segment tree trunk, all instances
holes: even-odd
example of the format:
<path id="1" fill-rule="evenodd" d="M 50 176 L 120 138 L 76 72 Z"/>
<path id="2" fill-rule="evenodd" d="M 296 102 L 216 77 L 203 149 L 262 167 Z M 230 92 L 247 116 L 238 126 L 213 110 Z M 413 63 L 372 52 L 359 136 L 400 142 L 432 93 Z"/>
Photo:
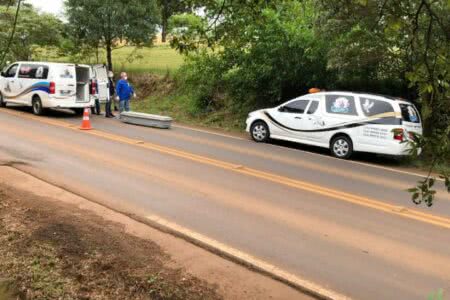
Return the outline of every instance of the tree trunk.
<path id="1" fill-rule="evenodd" d="M 112 55 L 112 44 L 110 40 L 107 40 L 106 43 L 107 61 L 108 66 L 108 70 L 112 71 L 113 70 Z"/>
<path id="2" fill-rule="evenodd" d="M 168 20 L 169 16 L 167 4 L 168 3 L 164 2 L 162 10 L 162 28 L 161 39 L 162 43 L 165 43 L 167 39 L 167 34 Z"/>
<path id="3" fill-rule="evenodd" d="M 167 37 L 167 20 L 163 19 L 162 28 L 161 39 L 162 43 L 166 43 Z"/>

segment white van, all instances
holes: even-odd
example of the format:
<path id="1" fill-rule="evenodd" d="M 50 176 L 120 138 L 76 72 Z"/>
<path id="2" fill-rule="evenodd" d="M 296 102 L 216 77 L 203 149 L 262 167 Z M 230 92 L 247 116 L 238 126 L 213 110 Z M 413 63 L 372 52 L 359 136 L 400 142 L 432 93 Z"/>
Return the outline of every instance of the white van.
<path id="1" fill-rule="evenodd" d="M 1 73 L 0 82 L 0 106 L 5 106 L 9 103 L 27 106 L 31 106 L 34 114 L 41 115 L 46 108 L 67 108 L 72 109 L 77 113 L 81 113 L 85 107 L 93 107 L 98 96 L 97 85 L 94 72 L 92 67 L 87 65 L 80 65 L 61 63 L 37 62 L 16 62 L 8 67 Z"/>
<path id="2" fill-rule="evenodd" d="M 247 130 L 256 142 L 266 142 L 269 138 L 283 140 L 329 148 L 335 157 L 347 159 L 356 151 L 398 156 L 408 155 L 409 145 L 404 142 L 414 138 L 415 134 L 421 135 L 423 131 L 420 116 L 415 106 L 410 102 L 396 98 L 371 94 L 344 92 L 320 92 L 299 97 L 274 108 L 260 110 L 250 113 L 247 120 Z"/>

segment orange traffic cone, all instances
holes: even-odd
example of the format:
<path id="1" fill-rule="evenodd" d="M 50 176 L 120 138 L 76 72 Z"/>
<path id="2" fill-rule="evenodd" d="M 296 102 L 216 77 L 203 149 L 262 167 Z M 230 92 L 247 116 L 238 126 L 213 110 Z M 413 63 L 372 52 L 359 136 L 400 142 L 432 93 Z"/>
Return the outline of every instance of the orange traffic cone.
<path id="1" fill-rule="evenodd" d="M 90 120 L 90 116 L 89 109 L 87 106 L 84 111 L 83 116 L 82 123 L 80 129 L 83 130 L 91 130 L 92 128 Z"/>

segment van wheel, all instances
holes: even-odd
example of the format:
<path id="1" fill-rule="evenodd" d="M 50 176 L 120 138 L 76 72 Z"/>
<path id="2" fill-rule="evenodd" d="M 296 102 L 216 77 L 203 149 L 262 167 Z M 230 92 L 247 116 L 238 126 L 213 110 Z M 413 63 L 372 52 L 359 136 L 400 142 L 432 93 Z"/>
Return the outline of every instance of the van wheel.
<path id="1" fill-rule="evenodd" d="M 6 102 L 4 100 L 2 93 L 0 93 L 0 107 L 6 107 Z"/>
<path id="2" fill-rule="evenodd" d="M 73 108 L 74 113 L 78 116 L 83 115 L 84 111 L 84 108 Z"/>
<path id="3" fill-rule="evenodd" d="M 252 137 L 254 141 L 259 142 L 266 142 L 269 140 L 270 136 L 270 131 L 266 123 L 262 121 L 257 121 L 252 124 L 250 132 Z"/>
<path id="4" fill-rule="evenodd" d="M 342 136 L 338 136 L 333 139 L 330 146 L 331 148 L 332 155 L 338 158 L 345 159 L 347 159 L 351 157 L 353 153 L 353 145 L 351 140 L 348 136 L 340 135 Z"/>
<path id="5" fill-rule="evenodd" d="M 32 110 L 33 114 L 37 115 L 41 115 L 45 112 L 44 111 L 41 100 L 40 98 L 36 96 L 36 97 L 33 98 L 32 103 Z"/>

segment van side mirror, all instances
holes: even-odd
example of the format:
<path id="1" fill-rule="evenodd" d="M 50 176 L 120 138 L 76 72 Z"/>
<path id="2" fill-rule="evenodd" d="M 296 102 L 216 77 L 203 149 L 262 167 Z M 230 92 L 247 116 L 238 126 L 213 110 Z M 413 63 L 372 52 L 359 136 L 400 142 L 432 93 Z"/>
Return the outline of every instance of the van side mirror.
<path id="1" fill-rule="evenodd" d="M 284 106 L 280 106 L 278 109 L 279 112 L 285 112 L 285 107 Z"/>
<path id="2" fill-rule="evenodd" d="M 1 71 L 0 76 L 2 77 L 6 77 L 6 73 L 3 71 Z"/>

